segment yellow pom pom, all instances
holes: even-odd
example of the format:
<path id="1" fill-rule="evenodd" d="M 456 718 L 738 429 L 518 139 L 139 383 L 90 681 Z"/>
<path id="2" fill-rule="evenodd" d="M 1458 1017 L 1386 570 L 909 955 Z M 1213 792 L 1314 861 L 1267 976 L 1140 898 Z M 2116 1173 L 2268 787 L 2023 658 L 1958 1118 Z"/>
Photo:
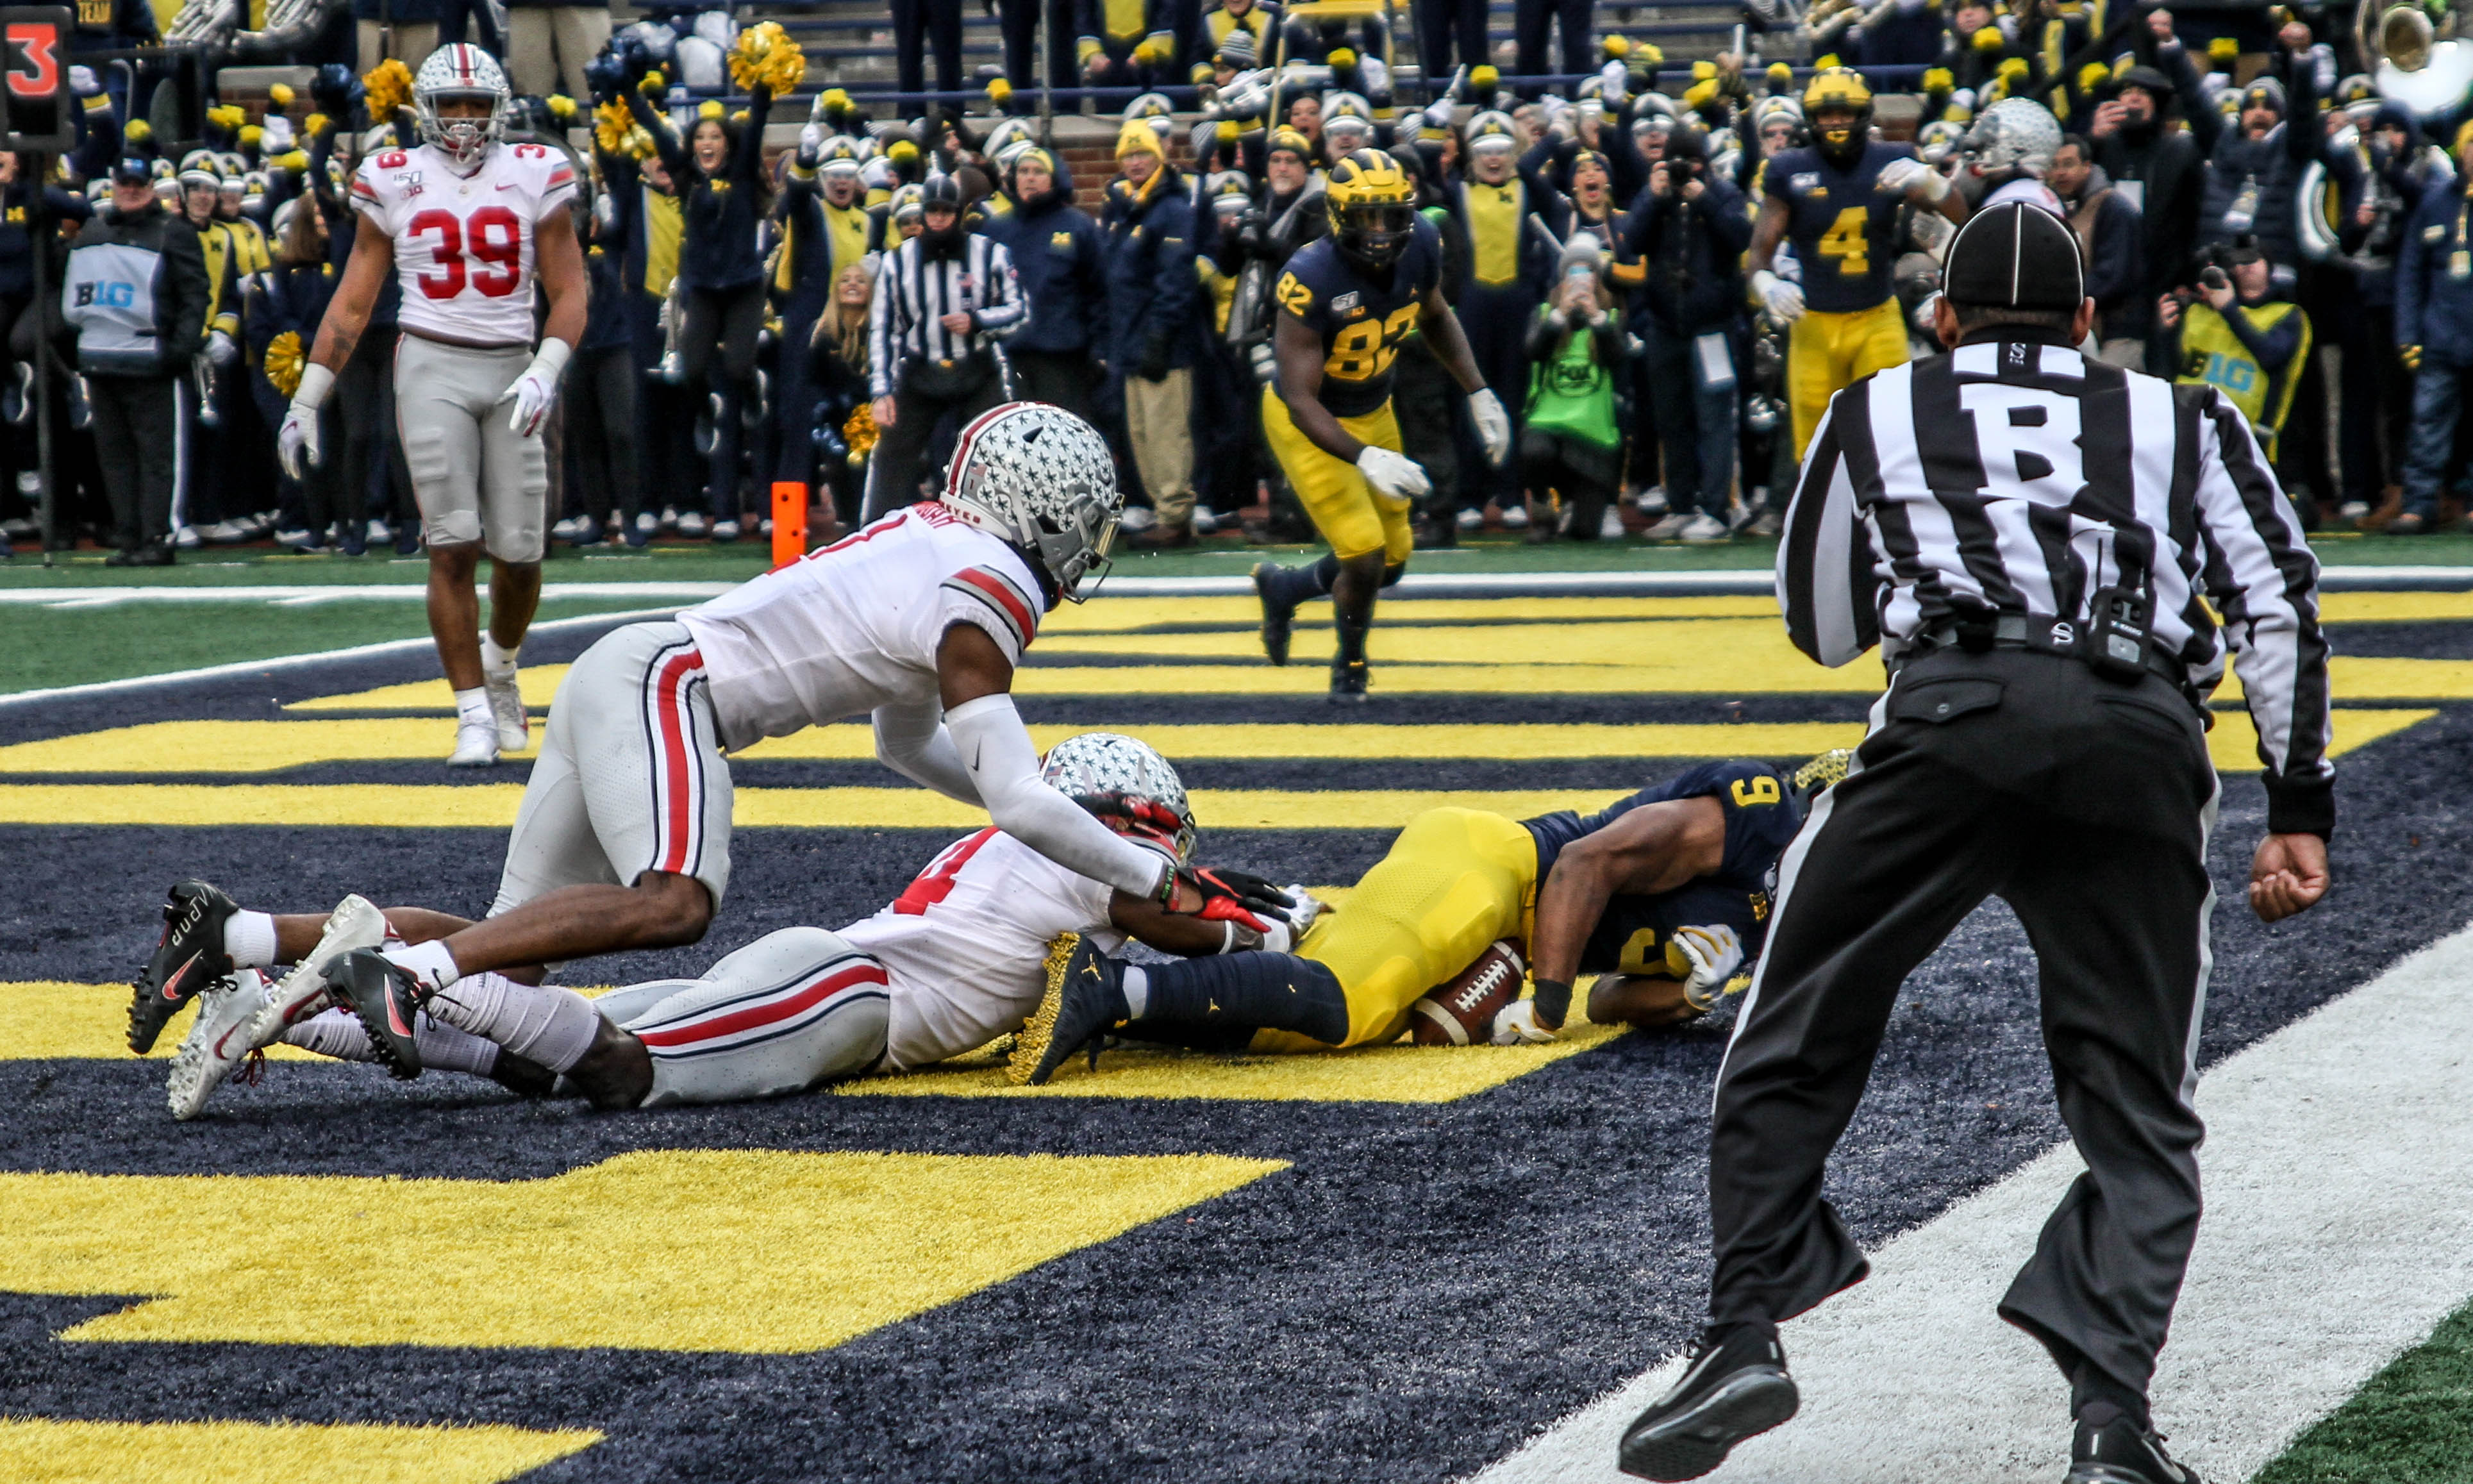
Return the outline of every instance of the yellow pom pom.
<path id="1" fill-rule="evenodd" d="M 598 106 L 594 111 L 594 138 L 596 146 L 605 153 L 618 155 L 627 153 L 635 127 L 632 115 L 624 104 L 615 100 Z"/>
<path id="2" fill-rule="evenodd" d="M 301 128 L 304 136 L 313 139 L 324 132 L 331 125 L 331 119 L 323 112 L 313 112 L 304 119 Z"/>
<path id="3" fill-rule="evenodd" d="M 409 69 L 400 60 L 388 59 L 364 76 L 365 107 L 373 125 L 383 125 L 392 121 L 396 113 L 410 101 L 412 76 Z"/>
<path id="4" fill-rule="evenodd" d="M 870 402 L 859 402 L 843 424 L 842 434 L 849 451 L 848 460 L 852 468 L 862 467 L 878 437 Z"/>
<path id="5" fill-rule="evenodd" d="M 2011 56 L 2001 62 L 1998 69 L 1998 75 L 2005 79 L 2013 79 L 2023 78 L 2029 70 L 2029 64 L 2025 59 Z"/>
<path id="6" fill-rule="evenodd" d="M 919 154 L 918 147 L 913 141 L 906 139 L 899 139 L 886 149 L 885 154 L 887 159 L 897 164 L 905 164 L 917 160 Z"/>
<path id="7" fill-rule="evenodd" d="M 1682 101 L 1688 108 L 1698 109 L 1715 101 L 1717 95 L 1717 83 L 1712 78 L 1694 84 L 1685 91 Z"/>
<path id="8" fill-rule="evenodd" d="M 297 392 L 306 363 L 300 334 L 293 330 L 285 330 L 273 337 L 266 348 L 263 360 L 264 372 L 270 384 L 287 399 Z"/>
<path id="9" fill-rule="evenodd" d="M 1358 60 L 1357 52 L 1353 48 L 1343 47 L 1336 47 L 1330 52 L 1327 59 L 1329 65 L 1334 68 L 1343 68 L 1354 67 Z"/>
<path id="10" fill-rule="evenodd" d="M 1650 66 L 1661 64 L 1664 60 L 1663 50 L 1652 42 L 1640 42 L 1635 45 L 1632 55 L 1632 61 Z"/>
<path id="11" fill-rule="evenodd" d="M 986 91 L 991 101 L 999 104 L 1005 102 L 1014 92 L 1013 86 L 1007 79 L 999 77 L 989 82 Z"/>
<path id="12" fill-rule="evenodd" d="M 124 137 L 127 142 L 140 144 L 147 142 L 152 138 L 151 125 L 144 119 L 132 119 L 124 128 Z"/>
<path id="13" fill-rule="evenodd" d="M 696 111 L 696 116 L 699 122 L 708 120 L 721 120 L 725 118 L 725 110 L 723 105 L 717 100 L 708 99 L 700 104 Z"/>
<path id="14" fill-rule="evenodd" d="M 2220 36 L 2209 42 L 2207 52 L 2210 61 L 2220 64 L 2231 63 L 2239 55 L 2239 44 L 2233 37 Z"/>
<path id="15" fill-rule="evenodd" d="M 851 100 L 846 90 L 839 87 L 826 89 L 820 96 L 821 106 L 829 112 L 838 112 L 847 111 L 852 106 Z"/>
<path id="16" fill-rule="evenodd" d="M 1921 84 L 1927 94 L 1946 95 L 1955 89 L 1954 74 L 1947 67 L 1933 67 L 1928 69 L 1922 74 Z"/>
<path id="17" fill-rule="evenodd" d="M 2101 62 L 2090 62 L 2080 69 L 2079 85 L 2082 90 L 2093 90 L 2108 81 L 2111 75 L 2110 68 Z"/>
<path id="18" fill-rule="evenodd" d="M 1628 56 L 1631 49 L 1631 43 L 1629 38 L 1619 34 L 1609 34 L 1601 39 L 1602 54 L 1609 60 L 1621 60 Z"/>
<path id="19" fill-rule="evenodd" d="M 1970 42 L 1974 50 L 1984 53 L 1998 52 L 2005 44 L 2005 37 L 1996 26 L 1986 25 L 1975 31 Z"/>
<path id="20" fill-rule="evenodd" d="M 296 100 L 296 93 L 289 84 L 278 83 L 270 87 L 269 94 L 272 105 L 278 110 L 288 109 Z"/>
<path id="21" fill-rule="evenodd" d="M 237 141 L 241 150 L 245 152 L 254 151 L 258 148 L 263 136 L 263 129 L 257 125 L 252 124 L 243 126 L 239 132 Z"/>
<path id="22" fill-rule="evenodd" d="M 638 92 L 649 98 L 659 98 L 666 89 L 667 84 L 664 76 L 660 69 L 652 69 L 638 83 Z"/>
<path id="23" fill-rule="evenodd" d="M 1477 66 L 1471 71 L 1469 80 L 1472 87 L 1480 91 L 1491 90 L 1498 85 L 1500 79 L 1499 69 L 1492 64 Z"/>
<path id="24" fill-rule="evenodd" d="M 551 115 L 562 123 L 572 121 L 578 113 L 578 105 L 573 98 L 561 94 L 553 94 L 545 100 Z"/>
<path id="25" fill-rule="evenodd" d="M 275 168 L 296 173 L 305 172 L 308 167 L 308 156 L 305 150 L 296 149 L 268 161 Z"/>
<path id="26" fill-rule="evenodd" d="M 1707 81 L 1715 78 L 1717 74 L 1714 62 L 1707 60 L 1697 60 L 1692 64 L 1691 75 L 1696 81 Z"/>

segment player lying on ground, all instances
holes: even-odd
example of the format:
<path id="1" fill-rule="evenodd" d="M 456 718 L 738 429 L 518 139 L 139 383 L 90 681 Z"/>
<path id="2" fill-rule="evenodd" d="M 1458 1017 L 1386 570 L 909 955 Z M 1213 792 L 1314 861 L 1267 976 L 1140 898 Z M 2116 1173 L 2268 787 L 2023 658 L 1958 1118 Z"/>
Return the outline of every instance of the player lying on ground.
<path id="1" fill-rule="evenodd" d="M 376 952 L 389 938 L 387 915 L 350 897 L 324 922 L 322 940 L 279 984 L 251 969 L 209 989 L 168 1079 L 173 1115 L 189 1118 L 253 1051 L 278 1041 L 343 1060 L 380 1062 L 401 1078 L 431 1068 L 485 1075 L 527 1095 L 547 1095 L 564 1073 L 566 1089 L 605 1109 L 734 1101 L 791 1093 L 875 1070 L 900 1071 L 939 1062 L 1019 1028 L 1044 996 L 1050 942 L 1071 933 L 1116 952 L 1130 937 L 1168 953 L 1202 954 L 1285 947 L 1294 940 L 1286 919 L 1256 916 L 1224 898 L 1188 915 L 1070 871 L 991 826 L 943 850 L 892 905 L 835 933 L 806 926 L 776 932 L 725 957 L 699 978 L 652 981 L 589 1000 L 568 989 L 532 987 L 492 972 L 467 974 L 443 991 L 425 987 Z M 1109 733 L 1083 733 L 1051 750 L 1041 778 L 1135 847 L 1188 868 L 1196 831 L 1180 779 L 1164 758 L 1136 740 Z"/>
<path id="2" fill-rule="evenodd" d="M 872 715 L 878 759 L 917 782 L 987 811 L 996 826 L 1066 869 L 1180 912 L 1226 899 L 1275 912 L 1285 904 L 1272 884 L 1239 874 L 1196 874 L 1110 830 L 1040 780 L 1040 760 L 1008 692 L 1039 620 L 1106 559 L 1121 505 L 1106 443 L 1087 422 L 1051 406 L 1014 402 L 981 415 L 957 439 L 946 500 L 913 506 L 669 621 L 625 625 L 594 643 L 562 681 L 511 836 L 496 901 L 481 922 L 395 908 L 388 914 L 410 945 L 385 950 L 430 991 L 491 969 L 537 979 L 539 966 L 700 940 L 729 885 L 732 786 L 725 753 L 850 716 Z M 247 913 L 204 882 L 174 887 L 157 948 L 134 987 L 128 1043 L 142 1054 L 186 997 L 235 969 L 298 961 L 315 947 L 324 919 Z"/>
<path id="3" fill-rule="evenodd" d="M 1264 951 L 1143 968 L 1110 956 L 1103 945 L 1088 941 L 1073 948 L 1020 1040 L 1012 1069 L 1021 1080 L 1042 1084 L 1077 1050 L 1096 1055 L 1108 1035 L 1188 1045 L 1261 1051 L 1308 1051 L 1389 1042 L 1404 1031 L 1421 998 L 1449 985 L 1504 939 L 1534 943 L 1535 996 L 1506 1004 L 1475 1033 L 1504 1043 L 1552 1040 L 1568 1013 L 1573 981 L 1583 972 L 1603 973 L 1588 1001 L 1591 1020 L 1664 1026 L 1710 1011 L 1760 949 L 1778 859 L 1798 829 L 1810 796 L 1845 775 L 1845 753 L 1815 757 L 1789 778 L 1764 763 L 1742 759 L 1701 765 L 1583 818 L 1566 810 L 1524 823 L 1482 811 L 1442 807 L 1418 816 L 1338 908 L 1313 923 L 1293 954 Z"/>

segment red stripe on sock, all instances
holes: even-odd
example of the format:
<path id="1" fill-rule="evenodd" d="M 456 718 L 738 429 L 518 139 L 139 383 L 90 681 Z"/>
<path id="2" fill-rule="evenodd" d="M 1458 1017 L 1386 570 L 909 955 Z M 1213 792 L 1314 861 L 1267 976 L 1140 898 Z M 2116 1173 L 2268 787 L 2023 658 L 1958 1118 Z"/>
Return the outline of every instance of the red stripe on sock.
<path id="1" fill-rule="evenodd" d="M 652 1047 L 666 1047 L 728 1036 L 792 1017 L 835 993 L 862 985 L 887 986 L 886 970 L 872 962 L 862 962 L 842 969 L 765 1002 L 705 1020 L 660 1030 L 636 1033 L 643 1043 Z"/>

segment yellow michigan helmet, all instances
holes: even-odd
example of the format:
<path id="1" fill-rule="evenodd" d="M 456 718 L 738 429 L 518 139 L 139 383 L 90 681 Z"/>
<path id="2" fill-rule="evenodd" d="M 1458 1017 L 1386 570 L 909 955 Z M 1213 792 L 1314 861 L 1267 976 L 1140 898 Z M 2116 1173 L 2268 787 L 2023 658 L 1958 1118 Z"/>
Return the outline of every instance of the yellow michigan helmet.
<path id="1" fill-rule="evenodd" d="M 1821 69 L 1813 76 L 1804 91 L 1801 107 L 1814 143 L 1822 155 L 1836 163 L 1850 163 L 1867 144 L 1874 109 L 1873 94 L 1860 74 L 1848 67 L 1834 66 Z M 1824 119 L 1824 113 L 1841 115 L 1837 119 Z"/>
<path id="2" fill-rule="evenodd" d="M 1338 251 L 1357 264 L 1377 271 L 1386 271 L 1398 260 L 1414 232 L 1416 182 L 1390 154 L 1371 148 L 1353 151 L 1333 164 L 1326 175 L 1326 195 L 1331 229 Z"/>

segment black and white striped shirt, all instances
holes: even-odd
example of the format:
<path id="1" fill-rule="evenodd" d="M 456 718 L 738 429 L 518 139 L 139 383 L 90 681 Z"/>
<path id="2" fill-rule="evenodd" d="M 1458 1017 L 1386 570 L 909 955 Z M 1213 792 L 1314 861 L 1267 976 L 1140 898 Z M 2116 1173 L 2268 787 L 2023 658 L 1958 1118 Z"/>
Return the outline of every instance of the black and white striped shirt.
<path id="1" fill-rule="evenodd" d="M 899 383 L 899 363 L 911 358 L 954 363 L 1020 331 L 1029 315 L 1010 255 L 1003 246 L 975 233 L 966 236 L 961 253 L 949 258 L 927 258 L 921 251 L 921 238 L 908 239 L 879 260 L 870 318 L 870 376 L 873 396 L 891 396 Z M 958 312 L 972 313 L 974 329 L 958 336 L 943 327 L 942 317 Z"/>
<path id="2" fill-rule="evenodd" d="M 1940 620 L 1971 608 L 2084 621 L 2092 592 L 2119 581 L 2114 527 L 2135 520 L 2152 532 L 2153 637 L 2204 692 L 2222 679 L 2227 640 L 2257 731 L 2274 822 L 2331 819 L 2327 647 L 2317 622 L 2317 562 L 2245 417 L 2215 388 L 2177 385 L 2090 361 L 2074 349 L 2006 328 L 2002 337 L 1879 373 L 1837 394 L 1809 450 L 1778 550 L 1776 589 L 1793 643 L 1819 663 L 1840 666 L 1885 639 L 1892 654 Z"/>

